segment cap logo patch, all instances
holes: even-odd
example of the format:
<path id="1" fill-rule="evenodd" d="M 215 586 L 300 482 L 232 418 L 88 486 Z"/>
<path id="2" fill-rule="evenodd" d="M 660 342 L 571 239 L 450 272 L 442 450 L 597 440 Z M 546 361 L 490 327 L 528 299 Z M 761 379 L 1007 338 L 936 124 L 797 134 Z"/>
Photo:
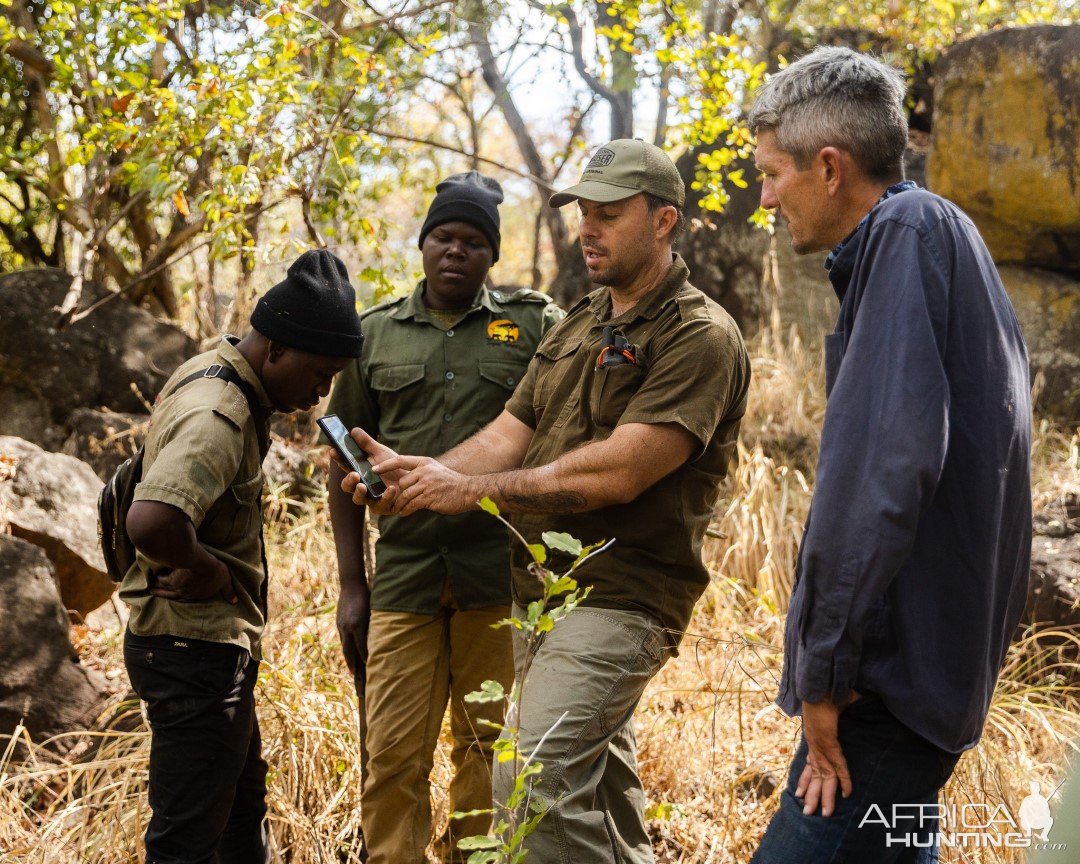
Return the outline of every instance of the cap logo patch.
<path id="1" fill-rule="evenodd" d="M 615 158 L 615 153 L 611 150 L 607 148 L 600 148 L 587 165 L 586 170 L 590 170 L 602 168 L 608 166 Z"/>
<path id="2" fill-rule="evenodd" d="M 498 319 L 488 324 L 487 331 L 488 338 L 493 341 L 511 344 L 517 342 L 520 334 L 518 325 L 514 322 L 508 319 Z"/>

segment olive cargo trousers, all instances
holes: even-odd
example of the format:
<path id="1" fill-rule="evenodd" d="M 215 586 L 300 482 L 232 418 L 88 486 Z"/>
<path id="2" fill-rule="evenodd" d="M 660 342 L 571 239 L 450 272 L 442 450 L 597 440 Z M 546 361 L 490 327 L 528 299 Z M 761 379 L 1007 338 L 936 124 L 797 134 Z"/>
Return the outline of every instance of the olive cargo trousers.
<path id="1" fill-rule="evenodd" d="M 498 680 L 509 690 L 513 675 L 511 638 L 508 627 L 494 629 L 491 625 L 509 616 L 509 605 L 462 611 L 445 604 L 437 615 L 372 611 L 369 625 L 365 699 L 368 769 L 361 796 L 361 819 L 370 864 L 421 864 L 433 830 L 429 777 L 446 705 L 450 703 L 451 759 L 455 771 L 448 790 L 450 812 L 490 808 L 492 746 L 499 733 L 480 720 L 502 723 L 503 703 L 466 703 L 463 696 L 480 689 L 483 680 Z M 489 832 L 489 814 L 450 821 L 447 830 L 435 842 L 435 852 L 446 862 L 464 862 L 469 854 L 454 850 L 460 838 Z"/>
<path id="2" fill-rule="evenodd" d="M 548 864 L 652 864 L 654 857 L 644 818 L 645 794 L 637 772 L 636 743 L 631 719 L 645 688 L 673 651 L 663 629 L 651 616 L 634 611 L 586 607 L 574 609 L 543 636 L 531 658 L 526 655 L 526 644 L 521 632 L 514 630 L 515 665 L 525 674 L 518 718 L 508 717 L 507 727 L 517 721 L 520 728 L 519 754 L 539 761 L 543 770 L 532 786 L 533 800 L 551 808 L 524 842 L 530 863 Z M 493 763 L 494 795 L 496 802 L 506 802 L 515 784 L 514 760 Z"/>

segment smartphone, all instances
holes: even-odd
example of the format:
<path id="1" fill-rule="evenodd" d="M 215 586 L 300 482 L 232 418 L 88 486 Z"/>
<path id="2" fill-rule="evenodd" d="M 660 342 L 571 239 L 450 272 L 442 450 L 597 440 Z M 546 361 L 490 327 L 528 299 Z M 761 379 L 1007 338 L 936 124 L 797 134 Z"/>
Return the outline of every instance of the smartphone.
<path id="1" fill-rule="evenodd" d="M 358 473 L 367 489 L 367 495 L 373 499 L 378 499 L 386 492 L 386 485 L 372 469 L 366 455 L 352 437 L 345 426 L 335 414 L 328 414 L 316 421 L 319 426 L 329 439 L 337 452 L 352 471 Z"/>

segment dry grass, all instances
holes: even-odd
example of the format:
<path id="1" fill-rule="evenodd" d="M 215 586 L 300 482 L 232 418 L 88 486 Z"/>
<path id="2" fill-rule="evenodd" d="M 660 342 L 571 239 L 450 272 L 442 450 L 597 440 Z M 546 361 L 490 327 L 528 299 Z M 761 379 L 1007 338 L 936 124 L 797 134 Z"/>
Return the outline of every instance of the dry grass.
<path id="1" fill-rule="evenodd" d="M 640 756 L 660 862 L 713 863 L 747 861 L 776 804 L 775 783 L 782 783 L 799 729 L 772 704 L 781 662 L 782 619 L 797 547 L 811 492 L 813 460 L 824 407 L 819 363 L 794 338 L 765 334 L 755 348 L 755 385 L 737 468 L 705 550 L 715 577 L 696 613 L 680 656 L 665 667 L 649 689 L 637 717 Z M 277 861 L 316 864 L 355 859 L 360 784 L 352 683 L 339 654 L 333 620 L 336 591 L 332 540 L 323 502 L 287 509 L 279 499 L 270 531 L 273 617 L 258 696 L 266 757 L 270 765 L 270 809 Z M 141 837 L 148 814 L 145 793 L 148 736 L 138 703 L 120 704 L 113 730 L 98 733 L 77 759 L 59 760 L 37 747 L 28 763 L 16 764 L 0 751 L 0 861 L 119 864 L 141 860 Z M 1080 735 L 1075 667 L 1062 660 L 1060 641 L 1032 635 L 1012 649 L 981 745 L 962 759 L 945 800 L 1003 802 L 1015 809 L 1033 777 L 1051 789 L 1058 784 L 1073 741 Z M 1034 501 L 1042 507 L 1068 489 L 1080 489 L 1080 436 L 1044 423 L 1035 428 Z M 123 668 L 116 625 L 85 632 L 79 646 L 87 660 L 115 674 Z M 945 849 L 943 862 L 1020 862 L 1018 854 L 994 851 L 962 857 Z M 445 747 L 437 756 L 433 792 L 439 813 L 450 767 Z"/>

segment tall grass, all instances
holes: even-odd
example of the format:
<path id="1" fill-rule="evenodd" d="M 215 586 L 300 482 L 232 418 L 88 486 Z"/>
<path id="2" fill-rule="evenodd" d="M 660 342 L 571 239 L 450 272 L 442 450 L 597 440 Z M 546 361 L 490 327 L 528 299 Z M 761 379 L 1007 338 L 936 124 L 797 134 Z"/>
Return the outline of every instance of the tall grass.
<path id="1" fill-rule="evenodd" d="M 705 548 L 713 579 L 695 613 L 679 657 L 668 663 L 646 693 L 636 720 L 642 772 L 658 861 L 706 864 L 747 861 L 773 811 L 798 737 L 798 724 L 772 705 L 781 663 L 781 637 L 797 547 L 811 494 L 813 465 L 824 406 L 819 358 L 773 326 L 754 345 L 754 387 L 739 449 L 739 466 L 729 479 Z M 325 500 L 290 505 L 280 494 L 271 502 L 268 541 L 272 574 L 271 614 L 258 693 L 265 754 L 270 767 L 270 827 L 277 861 L 310 864 L 355 860 L 359 822 L 359 755 L 351 678 L 340 656 L 334 624 L 336 574 Z M 35 745 L 27 762 L 13 762 L 0 739 L 0 861 L 60 864 L 124 864 L 141 860 L 141 837 L 147 821 L 146 772 L 149 737 L 140 704 L 119 699 L 107 722 L 64 760 Z M 981 745 L 963 757 L 945 793 L 945 801 L 1006 803 L 1014 812 L 1033 778 L 1054 789 L 1080 730 L 1076 666 L 1067 650 L 1074 634 L 1031 634 L 1011 648 Z M 1080 437 L 1073 431 L 1038 422 L 1034 431 L 1034 503 L 1043 507 L 1068 490 L 1080 491 Z M 118 623 L 79 633 L 83 658 L 124 682 Z M 997 849 L 964 853 L 943 849 L 942 861 L 1019 864 L 1022 854 Z M 433 776 L 436 813 L 445 818 L 444 792 L 449 775 L 448 741 L 441 743 Z"/>

